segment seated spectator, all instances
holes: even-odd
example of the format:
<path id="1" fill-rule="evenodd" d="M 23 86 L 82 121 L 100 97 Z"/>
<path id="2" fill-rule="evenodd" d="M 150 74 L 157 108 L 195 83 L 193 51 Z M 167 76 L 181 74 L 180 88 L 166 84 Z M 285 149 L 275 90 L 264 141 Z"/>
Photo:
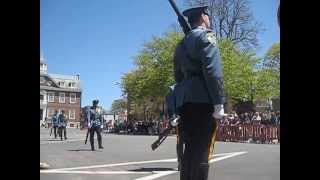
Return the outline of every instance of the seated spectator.
<path id="1" fill-rule="evenodd" d="M 243 123 L 245 122 L 245 117 L 244 113 L 243 113 L 239 115 L 239 118 L 242 124 Z"/>
<path id="2" fill-rule="evenodd" d="M 277 111 L 276 114 L 277 120 L 277 124 L 281 125 L 280 124 L 280 111 Z"/>
<path id="3" fill-rule="evenodd" d="M 246 124 L 250 124 L 251 120 L 251 119 L 248 113 L 247 112 L 244 114 L 245 122 Z"/>
<path id="4" fill-rule="evenodd" d="M 231 126 L 235 126 L 240 124 L 241 122 L 238 116 L 236 116 L 231 122 Z"/>
<path id="5" fill-rule="evenodd" d="M 230 123 L 229 124 L 229 119 L 226 117 L 225 116 L 223 123 L 221 124 L 225 125 L 229 125 Z"/>
<path id="6" fill-rule="evenodd" d="M 223 116 L 221 120 L 220 118 L 219 125 L 224 125 L 225 122 L 227 118 L 227 116 Z"/>
<path id="7" fill-rule="evenodd" d="M 261 120 L 261 115 L 260 117 L 259 112 L 256 112 L 252 119 L 252 121 L 256 124 L 260 124 Z"/>
<path id="8" fill-rule="evenodd" d="M 271 124 L 276 124 L 277 122 L 277 118 L 275 112 L 273 112 L 272 111 L 270 120 Z"/>

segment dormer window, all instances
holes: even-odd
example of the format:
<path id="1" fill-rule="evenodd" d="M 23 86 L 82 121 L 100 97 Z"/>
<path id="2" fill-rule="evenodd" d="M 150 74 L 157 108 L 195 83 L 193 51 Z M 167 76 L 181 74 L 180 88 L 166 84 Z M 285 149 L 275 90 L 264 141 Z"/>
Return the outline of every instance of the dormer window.
<path id="1" fill-rule="evenodd" d="M 59 86 L 64 87 L 65 86 L 64 82 L 59 82 Z"/>
<path id="2" fill-rule="evenodd" d="M 40 70 L 43 71 L 47 71 L 47 67 L 46 64 L 40 63 Z"/>
<path id="3" fill-rule="evenodd" d="M 70 82 L 69 85 L 69 87 L 74 88 L 75 86 L 75 82 Z"/>
<path id="4" fill-rule="evenodd" d="M 44 77 L 40 77 L 40 83 L 44 83 L 45 81 Z"/>

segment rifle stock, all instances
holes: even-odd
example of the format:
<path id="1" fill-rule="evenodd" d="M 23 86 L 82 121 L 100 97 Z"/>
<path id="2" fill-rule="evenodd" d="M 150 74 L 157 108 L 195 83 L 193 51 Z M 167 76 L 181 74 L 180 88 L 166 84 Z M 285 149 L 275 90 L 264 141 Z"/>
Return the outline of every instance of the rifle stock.
<path id="1" fill-rule="evenodd" d="M 157 140 L 153 143 L 152 143 L 151 147 L 153 151 L 154 150 L 159 147 L 164 140 L 165 140 L 172 129 L 173 128 L 177 126 L 179 122 L 180 117 L 175 118 L 168 121 L 170 121 L 169 123 L 169 127 L 165 129 L 162 133 L 160 133 Z M 175 121 L 176 125 L 172 124 L 173 121 L 174 123 Z"/>
<path id="2" fill-rule="evenodd" d="M 172 126 L 170 126 L 166 129 L 161 133 L 160 133 L 158 138 L 154 143 L 153 142 L 151 146 L 152 150 L 154 150 L 160 146 L 162 142 L 166 139 L 169 133 L 172 128 Z"/>
<path id="3" fill-rule="evenodd" d="M 86 145 L 87 142 L 90 129 L 89 127 L 87 130 L 85 142 Z"/>
<path id="4" fill-rule="evenodd" d="M 170 5 L 171 5 L 175 12 L 178 17 L 178 21 L 183 30 L 183 31 L 185 35 L 189 32 L 191 31 L 191 27 L 186 20 L 182 14 L 179 10 L 177 6 L 174 1 L 175 0 L 169 0 Z"/>

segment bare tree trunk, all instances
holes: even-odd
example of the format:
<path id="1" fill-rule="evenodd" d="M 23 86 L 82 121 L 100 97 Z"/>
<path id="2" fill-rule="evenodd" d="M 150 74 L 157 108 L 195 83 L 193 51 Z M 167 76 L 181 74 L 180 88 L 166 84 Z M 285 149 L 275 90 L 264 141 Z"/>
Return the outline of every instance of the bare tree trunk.
<path id="1" fill-rule="evenodd" d="M 258 44 L 257 34 L 263 30 L 261 23 L 257 22 L 254 18 L 249 6 L 249 0 L 185 0 L 185 3 L 191 6 L 203 5 L 205 4 L 209 6 L 210 16 L 212 28 L 214 31 L 218 39 L 223 38 L 231 39 L 230 40 L 244 48 L 251 47 L 256 47 Z"/>

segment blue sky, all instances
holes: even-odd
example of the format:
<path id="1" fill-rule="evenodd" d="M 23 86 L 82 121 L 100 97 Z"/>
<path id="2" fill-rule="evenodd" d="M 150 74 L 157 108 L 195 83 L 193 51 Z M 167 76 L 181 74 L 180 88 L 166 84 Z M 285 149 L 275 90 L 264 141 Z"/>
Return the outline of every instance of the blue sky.
<path id="1" fill-rule="evenodd" d="M 83 92 L 82 97 L 82 106 L 91 104 L 91 101 L 96 98 L 100 100 L 100 105 L 109 110 L 113 100 L 121 98 L 121 89 L 116 83 L 121 81 L 121 76 L 127 72 L 134 68 L 133 61 L 133 57 L 137 55 L 145 42 L 149 41 L 154 36 L 158 36 L 169 30 L 173 24 L 177 24 L 177 19 L 172 8 L 167 0 L 93 0 L 89 1 L 81 0 L 40 0 L 40 45 L 48 64 L 48 73 L 65 74 L 71 75 L 80 74 Z M 277 24 L 276 15 L 279 0 L 251 0 L 251 8 L 256 19 L 262 23 L 265 31 L 258 36 L 260 47 L 257 51 L 258 55 L 262 56 L 272 44 L 280 40 L 280 35 L 279 28 Z M 177 3 L 181 11 L 186 8 L 182 0 L 178 0 Z"/>

